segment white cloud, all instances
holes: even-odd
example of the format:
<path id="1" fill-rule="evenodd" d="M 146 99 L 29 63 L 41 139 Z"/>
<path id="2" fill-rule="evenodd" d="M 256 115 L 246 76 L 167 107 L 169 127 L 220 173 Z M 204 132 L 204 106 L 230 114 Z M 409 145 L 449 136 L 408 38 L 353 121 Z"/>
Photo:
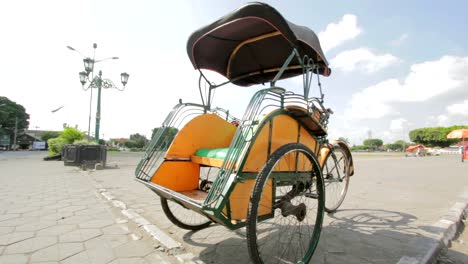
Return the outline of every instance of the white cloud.
<path id="1" fill-rule="evenodd" d="M 352 96 L 350 104 L 350 108 L 346 112 L 350 119 L 373 119 L 380 118 L 387 115 L 392 112 L 392 107 L 388 104 L 392 99 L 393 88 L 401 85 L 396 79 L 390 79 L 377 84 L 373 86 L 367 88 L 357 93 Z"/>
<path id="2" fill-rule="evenodd" d="M 323 51 L 326 52 L 348 40 L 352 39 L 358 36 L 363 30 L 357 25 L 357 17 L 352 14 L 345 14 L 342 18 L 338 23 L 331 23 L 327 25 L 326 29 L 318 34 L 321 44 Z"/>
<path id="3" fill-rule="evenodd" d="M 360 145 L 368 136 L 368 132 L 373 129 L 365 124 L 356 125 L 356 123 L 352 123 L 343 116 L 344 115 L 339 114 L 337 115 L 333 115 L 328 129 L 328 139 L 338 139 L 341 137 L 347 138 L 350 142 L 351 145 Z"/>
<path id="4" fill-rule="evenodd" d="M 446 106 L 446 111 L 438 115 L 433 115 L 428 117 L 426 122 L 426 126 L 430 127 L 431 126 L 448 126 L 456 124 L 466 124 L 466 119 L 468 115 L 468 100 L 464 100 L 464 101 Z"/>
<path id="5" fill-rule="evenodd" d="M 379 118 L 397 113 L 393 103 L 410 102 L 423 102 L 434 97 L 439 96 L 468 85 L 468 57 L 462 57 L 444 56 L 438 60 L 425 62 L 411 66 L 411 71 L 402 82 L 395 79 L 389 79 L 372 86 L 366 88 L 352 96 L 349 109 L 347 111 L 347 117 L 351 119 L 372 119 Z"/>
<path id="6" fill-rule="evenodd" d="M 403 118 L 397 118 L 399 119 L 395 119 L 391 120 L 390 126 L 390 130 L 393 131 L 402 131 L 407 122 L 407 120 Z"/>
<path id="7" fill-rule="evenodd" d="M 458 103 L 447 106 L 447 110 L 448 114 L 453 115 L 459 115 L 468 116 L 468 100 L 466 100 L 461 103 Z"/>
<path id="8" fill-rule="evenodd" d="M 334 69 L 340 69 L 346 72 L 357 70 L 361 70 L 367 73 L 374 73 L 399 61 L 398 58 L 390 54 L 385 54 L 379 55 L 374 53 L 367 48 L 357 48 L 359 49 L 349 50 L 340 53 L 334 57 L 331 61 L 331 67 Z"/>
<path id="9" fill-rule="evenodd" d="M 400 47 L 408 38 L 408 34 L 406 33 L 403 34 L 398 37 L 398 38 L 391 41 L 391 45 L 395 47 Z"/>
<path id="10" fill-rule="evenodd" d="M 429 116 L 427 121 L 426 124 L 427 127 L 440 126 L 447 126 L 451 124 L 452 122 L 452 121 L 449 116 L 448 116 L 444 114 L 439 114 L 441 115 L 433 116 Z"/>

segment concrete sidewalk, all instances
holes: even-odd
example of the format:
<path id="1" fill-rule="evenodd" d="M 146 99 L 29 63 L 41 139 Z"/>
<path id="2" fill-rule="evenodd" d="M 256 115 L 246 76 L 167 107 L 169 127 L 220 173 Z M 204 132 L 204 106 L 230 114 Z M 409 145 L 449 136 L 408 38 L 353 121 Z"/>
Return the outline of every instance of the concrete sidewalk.
<path id="1" fill-rule="evenodd" d="M 452 156 L 419 158 L 367 158 L 356 156 L 356 175 L 352 178 L 348 195 L 342 207 L 335 214 L 326 216 L 319 245 L 311 263 L 416 263 L 434 261 L 440 249 L 440 240 L 445 234 L 446 228 L 440 225 L 440 220 L 459 199 L 458 194 L 464 191 L 463 187 L 468 185 L 468 177 L 464 177 L 467 167 Z M 118 164 L 121 169 L 89 172 L 92 178 L 96 180 L 97 187 L 112 195 L 111 200 L 122 202 L 129 209 L 167 233 L 173 239 L 181 244 L 184 252 L 193 254 L 196 258 L 206 263 L 245 263 L 250 261 L 247 250 L 245 229 L 231 231 L 217 224 L 196 232 L 192 232 L 175 227 L 167 219 L 162 211 L 158 197 L 143 185 L 133 180 L 133 171 L 138 161 L 139 156 L 131 153 L 111 155 L 108 162 Z M 444 226 L 447 220 L 442 220 Z"/>
<path id="2" fill-rule="evenodd" d="M 2 152 L 0 156 L 0 263 L 107 263 L 174 263 L 175 259 L 162 252 L 159 244 L 125 217 L 99 194 L 89 176 L 72 167 L 64 167 L 63 162 L 51 161 L 41 161 L 46 152 Z"/>

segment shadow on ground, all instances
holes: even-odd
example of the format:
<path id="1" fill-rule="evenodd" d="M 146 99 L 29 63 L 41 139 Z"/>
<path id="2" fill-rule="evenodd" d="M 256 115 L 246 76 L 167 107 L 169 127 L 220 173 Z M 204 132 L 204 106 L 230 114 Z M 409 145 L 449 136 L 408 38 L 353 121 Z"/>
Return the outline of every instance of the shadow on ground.
<path id="1" fill-rule="evenodd" d="M 422 234 L 422 227 L 414 224 L 417 219 L 414 215 L 392 211 L 376 209 L 360 209 L 356 210 L 343 210 L 325 216 L 325 221 L 318 247 L 312 259 L 311 263 L 396 263 L 404 256 L 412 258 L 420 258 L 427 250 L 426 246 L 434 241 L 429 234 Z M 248 253 L 245 228 L 234 231 L 230 231 L 219 225 L 214 225 L 203 230 L 185 233 L 183 240 L 185 244 L 199 252 L 199 258 L 206 263 L 245 263 L 250 261 Z M 214 243 L 204 242 L 209 241 Z"/>

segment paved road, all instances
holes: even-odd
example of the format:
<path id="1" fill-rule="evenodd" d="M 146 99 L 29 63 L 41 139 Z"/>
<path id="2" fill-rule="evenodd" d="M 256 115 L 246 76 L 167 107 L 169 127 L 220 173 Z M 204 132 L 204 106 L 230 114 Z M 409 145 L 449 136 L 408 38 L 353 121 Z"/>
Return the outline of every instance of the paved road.
<path id="1" fill-rule="evenodd" d="M 64 167 L 61 162 L 44 162 L 37 160 L 40 156 L 34 153 L 5 156 L 5 152 L 0 155 L 0 264 L 8 260 L 29 261 L 33 263 L 44 261 L 68 263 L 85 263 L 100 259 L 102 264 L 120 260 L 126 263 L 175 261 L 154 248 L 159 246 L 146 237 L 140 228 L 133 226 L 97 194 L 99 189 L 104 189 L 127 206 L 180 242 L 188 253 L 192 253 L 205 263 L 249 263 L 244 229 L 230 231 L 218 224 L 197 232 L 189 232 L 173 226 L 163 214 L 158 197 L 143 185 L 134 181 L 133 172 L 141 154 L 135 153 L 109 154 L 108 164 L 118 164 L 118 169 L 82 172 L 70 167 Z M 433 226 L 459 198 L 459 194 L 468 186 L 468 163 L 462 164 L 456 156 L 416 158 L 394 157 L 371 157 L 355 155 L 356 175 L 352 177 L 348 196 L 339 211 L 326 217 L 320 242 L 312 263 L 396 263 L 404 256 L 409 260 L 416 259 L 425 253 L 429 242 L 433 240 L 433 234 L 439 232 Z"/>
<path id="2" fill-rule="evenodd" d="M 40 160 L 46 154 L 42 152 L 1 152 L 0 157 L 0 263 L 113 263 L 174 263 L 173 259 L 157 249 L 158 244 L 151 238 L 126 219 L 98 193 L 88 174 L 84 174 L 75 168 L 63 166 L 63 162 Z"/>

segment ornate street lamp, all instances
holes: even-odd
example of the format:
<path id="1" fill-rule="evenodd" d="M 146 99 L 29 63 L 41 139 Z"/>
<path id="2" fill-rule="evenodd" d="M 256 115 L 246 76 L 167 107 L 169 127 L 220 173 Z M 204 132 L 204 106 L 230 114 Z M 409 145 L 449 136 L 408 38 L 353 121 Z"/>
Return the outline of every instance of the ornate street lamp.
<path id="1" fill-rule="evenodd" d="M 125 72 L 123 73 L 121 73 L 121 81 L 124 87 L 125 87 L 127 83 L 129 78 L 129 74 Z"/>
<path id="2" fill-rule="evenodd" d="M 88 57 L 88 58 L 83 59 L 85 71 L 89 74 L 89 73 L 93 72 L 94 66 L 94 60 L 92 60 L 92 59 Z"/>
<path id="3" fill-rule="evenodd" d="M 87 78 L 88 74 L 85 72 L 83 71 L 79 73 L 80 82 L 82 83 L 82 86 L 84 86 L 87 80 Z"/>
<path id="4" fill-rule="evenodd" d="M 93 59 L 87 57 L 83 59 L 84 67 L 85 71 L 79 72 L 79 78 L 82 85 L 85 91 L 92 88 L 97 88 L 98 90 L 97 107 L 96 118 L 95 137 L 96 143 L 99 143 L 99 136 L 101 113 L 100 114 L 101 104 L 101 88 L 109 89 L 112 88 L 122 91 L 124 90 L 129 78 L 129 74 L 125 72 L 121 74 L 121 81 L 123 85 L 123 88 L 120 88 L 113 83 L 110 79 L 103 79 L 101 70 L 98 75 L 94 77 L 94 65 L 99 62 L 107 60 L 112 59 L 112 60 L 119 59 L 118 57 L 112 57 L 104 59 L 99 60 L 95 60 L 93 55 Z M 90 137 L 91 108 L 92 102 L 92 91 L 91 89 L 90 110 L 89 120 L 88 127 L 88 140 Z M 67 48 L 76 52 L 82 55 L 83 54 L 68 45 Z M 96 42 L 93 45 L 94 50 L 94 54 L 97 47 Z M 88 81 L 89 83 L 86 88 L 85 85 Z"/>

